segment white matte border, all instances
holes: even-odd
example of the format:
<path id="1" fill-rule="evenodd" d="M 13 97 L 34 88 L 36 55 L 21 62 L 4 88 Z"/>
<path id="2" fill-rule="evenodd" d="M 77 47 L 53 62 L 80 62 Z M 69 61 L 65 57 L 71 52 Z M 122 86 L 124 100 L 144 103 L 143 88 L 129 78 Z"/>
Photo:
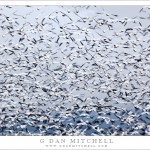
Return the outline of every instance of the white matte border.
<path id="1" fill-rule="evenodd" d="M 23 0 L 17 1 L 13 1 L 15 0 L 10 1 L 0 0 L 0 5 L 150 5 L 150 1 L 135 1 L 137 2 L 133 1 L 107 1 L 108 0 L 102 1 L 77 1 L 79 0 L 75 1 L 70 1 L 72 0 L 64 1 L 63 0 L 59 1 L 55 0 L 55 1 L 50 0 L 48 1 L 31 1 L 33 0 L 29 1 L 30 0 L 24 1 Z"/>
<path id="2" fill-rule="evenodd" d="M 58 150 L 62 149 L 69 150 L 79 149 L 94 150 L 126 150 L 124 149 L 133 150 L 141 150 L 141 149 L 145 150 L 149 150 L 150 148 L 149 142 L 150 140 L 150 136 L 13 136 L 6 136 L 2 137 L 1 135 L 0 140 L 0 149 L 21 150 L 29 149 L 34 150 L 38 150 L 42 149 L 47 150 L 47 149 L 52 150 Z"/>

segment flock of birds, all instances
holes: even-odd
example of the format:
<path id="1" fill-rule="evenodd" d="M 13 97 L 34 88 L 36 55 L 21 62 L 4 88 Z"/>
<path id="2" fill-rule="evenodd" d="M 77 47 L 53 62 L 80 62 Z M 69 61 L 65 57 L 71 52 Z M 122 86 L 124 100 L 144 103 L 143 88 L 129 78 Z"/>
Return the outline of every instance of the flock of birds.
<path id="1" fill-rule="evenodd" d="M 112 14 L 107 12 L 100 6 L 28 6 L 0 6 L 0 105 L 0 135 L 150 135 L 150 7 L 146 6 L 141 8 L 135 17 L 120 17 L 119 14 Z"/>

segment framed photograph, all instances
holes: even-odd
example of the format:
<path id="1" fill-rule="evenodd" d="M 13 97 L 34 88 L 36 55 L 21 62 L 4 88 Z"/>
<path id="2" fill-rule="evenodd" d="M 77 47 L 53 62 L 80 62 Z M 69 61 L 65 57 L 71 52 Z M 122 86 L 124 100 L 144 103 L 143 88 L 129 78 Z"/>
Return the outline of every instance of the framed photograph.
<path id="1" fill-rule="evenodd" d="M 142 149 L 146 150 L 150 150 L 150 79 L 150 1 L 64 1 L 23 1 L 0 1 L 0 150 L 30 150 L 69 150 L 73 149 L 98 150 L 138 150 Z"/>

